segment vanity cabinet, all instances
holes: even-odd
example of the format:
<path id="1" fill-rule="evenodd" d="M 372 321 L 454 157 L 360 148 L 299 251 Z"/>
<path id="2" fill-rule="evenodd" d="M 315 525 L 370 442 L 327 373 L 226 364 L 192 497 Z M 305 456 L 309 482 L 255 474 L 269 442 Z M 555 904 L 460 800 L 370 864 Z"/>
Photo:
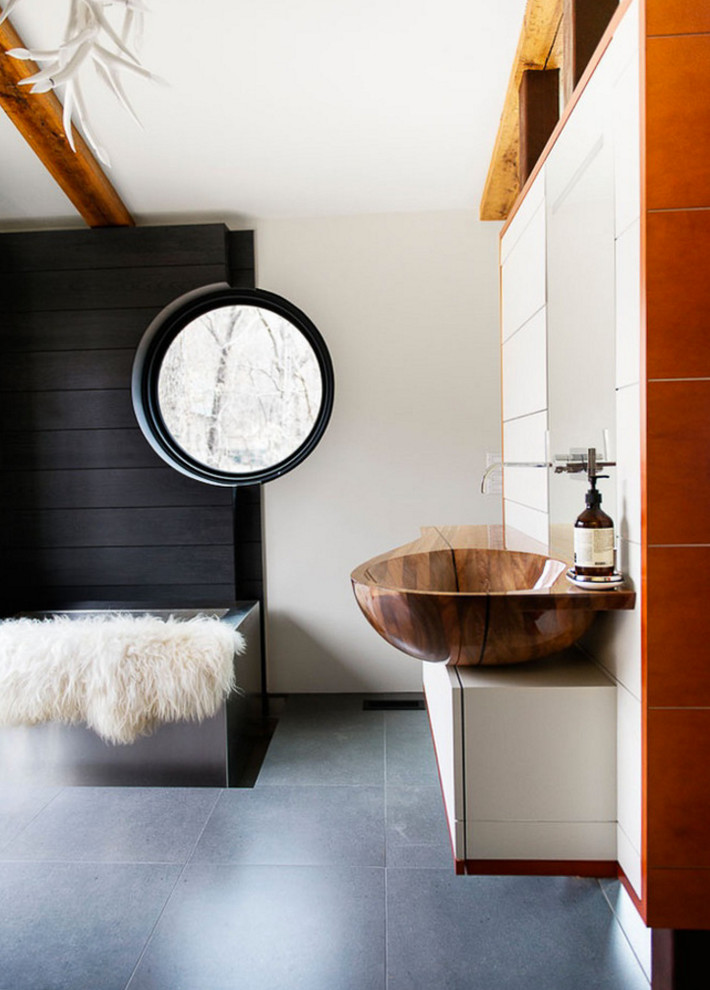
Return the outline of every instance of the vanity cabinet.
<path id="1" fill-rule="evenodd" d="M 616 873 L 615 756 L 616 691 L 613 681 L 574 647 L 540 663 L 503 667 L 448 667 L 442 664 L 424 664 L 424 683 L 457 872 L 486 873 L 513 872 L 608 876 Z"/>

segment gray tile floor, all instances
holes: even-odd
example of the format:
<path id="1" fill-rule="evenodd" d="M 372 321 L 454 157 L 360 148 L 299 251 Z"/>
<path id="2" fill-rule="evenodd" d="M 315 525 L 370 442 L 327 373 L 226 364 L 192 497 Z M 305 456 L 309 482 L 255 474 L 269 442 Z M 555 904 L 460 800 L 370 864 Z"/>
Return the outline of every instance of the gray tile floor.
<path id="1" fill-rule="evenodd" d="M 426 715 L 415 711 L 363 711 L 360 696 L 294 696 L 288 701 L 255 788 L 242 790 L 122 788 L 0 788 L 0 990 L 372 990 L 648 990 L 648 984 L 596 880 L 550 878 L 458 877 L 454 875 Z"/>

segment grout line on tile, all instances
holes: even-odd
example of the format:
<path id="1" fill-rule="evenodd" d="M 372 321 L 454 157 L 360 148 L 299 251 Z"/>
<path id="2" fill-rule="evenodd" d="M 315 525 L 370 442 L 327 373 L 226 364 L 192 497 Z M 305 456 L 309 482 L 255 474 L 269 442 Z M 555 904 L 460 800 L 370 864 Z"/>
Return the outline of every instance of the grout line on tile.
<path id="1" fill-rule="evenodd" d="M 523 413 L 516 416 L 511 416 L 504 420 L 505 424 L 516 422 L 524 419 L 528 419 L 539 415 L 543 413 L 547 412 L 547 406 L 543 408 L 532 412 Z"/>
<path id="2" fill-rule="evenodd" d="M 537 309 L 528 315 L 520 325 L 519 325 L 510 333 L 506 337 L 502 339 L 502 345 L 504 345 L 514 338 L 522 330 L 529 325 L 532 320 L 539 314 L 546 309 L 547 303 L 546 299 Z"/>
<path id="3" fill-rule="evenodd" d="M 647 545 L 649 549 L 666 548 L 705 548 L 710 546 L 708 543 L 686 543 L 664 544 L 654 544 L 656 543 Z"/>
<path id="4" fill-rule="evenodd" d="M 699 212 L 708 211 L 710 208 L 709 206 L 678 206 L 680 207 L 652 208 L 646 211 L 651 214 L 660 213 L 672 213 Z M 674 37 L 672 36 L 654 36 L 657 37 Z"/>
<path id="5" fill-rule="evenodd" d="M 173 885 L 167 895 L 163 905 L 147 937 L 137 960 L 125 985 L 124 990 L 128 990 L 145 955 L 155 932 L 162 918 L 166 908 L 186 871 L 191 862 L 192 858 L 205 830 L 213 815 L 217 804 L 223 793 L 223 789 L 217 789 L 212 807 L 182 867 Z"/>
<path id="6" fill-rule="evenodd" d="M 384 831 L 383 839 L 384 843 L 384 857 L 385 869 L 387 868 L 388 848 L 387 834 L 388 808 L 388 789 L 389 785 L 387 767 L 387 727 L 388 721 L 385 713 L 383 713 L 383 799 Z"/>
<path id="7" fill-rule="evenodd" d="M 385 867 L 384 874 L 384 963 L 384 984 L 385 990 L 388 990 L 389 984 L 388 946 L 388 869 Z"/>
<path id="8" fill-rule="evenodd" d="M 24 832 L 36 819 L 42 813 L 68 788 L 61 786 L 52 797 L 23 825 L 19 827 L 17 831 L 12 834 L 8 841 L 0 846 L 0 850 L 4 850 L 12 843 L 21 836 Z M 4 859 L 0 851 L 0 860 Z"/>
<path id="9" fill-rule="evenodd" d="M 124 860 L 86 859 L 45 858 L 29 857 L 18 858 L 0 855 L 0 863 L 27 864 L 60 864 L 78 866 L 88 865 L 99 866 L 107 865 L 114 866 L 168 866 L 177 867 L 181 865 L 181 860 L 144 860 L 128 859 Z"/>
<path id="10" fill-rule="evenodd" d="M 626 223 L 626 225 L 616 230 L 614 238 L 616 242 L 617 241 L 630 231 L 632 227 L 640 222 L 640 213 L 632 219 Z"/>
<path id="11" fill-rule="evenodd" d="M 710 706 L 684 706 L 680 705 L 672 706 L 665 706 L 651 705 L 647 707 L 649 711 L 706 711 L 710 710 Z"/>

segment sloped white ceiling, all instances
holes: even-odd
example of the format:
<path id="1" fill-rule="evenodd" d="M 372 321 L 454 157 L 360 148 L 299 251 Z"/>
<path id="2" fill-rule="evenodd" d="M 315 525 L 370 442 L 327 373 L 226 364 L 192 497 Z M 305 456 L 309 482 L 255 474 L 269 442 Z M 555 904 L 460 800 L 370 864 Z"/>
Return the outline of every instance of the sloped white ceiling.
<path id="1" fill-rule="evenodd" d="M 254 218 L 477 208 L 488 166 L 526 0 L 253 0 L 151 0 L 141 57 L 143 64 L 167 81 L 164 87 L 130 77 L 125 84 L 144 127 L 140 130 L 91 72 L 86 81 L 91 120 L 112 160 L 111 180 L 138 221 L 216 219 L 237 222 Z M 5 227 L 78 222 L 75 212 L 4 117 L 0 123 L 0 223 Z M 28 47 L 55 47 L 64 30 L 69 0 L 23 0 L 11 19 Z"/>

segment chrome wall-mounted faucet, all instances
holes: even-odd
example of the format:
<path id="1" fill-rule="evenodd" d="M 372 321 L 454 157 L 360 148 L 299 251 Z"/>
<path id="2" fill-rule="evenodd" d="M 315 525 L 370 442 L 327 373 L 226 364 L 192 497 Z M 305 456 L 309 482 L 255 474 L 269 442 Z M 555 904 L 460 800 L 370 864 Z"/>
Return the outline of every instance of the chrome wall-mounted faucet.
<path id="1" fill-rule="evenodd" d="M 480 490 L 482 494 L 487 494 L 486 487 L 486 483 L 489 477 L 495 469 L 507 467 L 547 468 L 553 465 L 548 462 L 506 462 L 498 461 L 489 465 L 485 470 L 482 476 L 481 481 Z"/>
<path id="2" fill-rule="evenodd" d="M 507 462 L 497 461 L 489 465 L 482 474 L 480 489 L 482 494 L 488 494 L 486 484 L 493 471 L 498 468 L 518 467 L 533 468 L 554 468 L 554 473 L 584 473 L 588 476 L 606 468 L 616 466 L 616 462 L 611 460 L 599 459 L 596 448 L 589 448 L 585 451 L 571 451 L 565 455 L 554 455 L 552 461 L 526 462 Z"/>

